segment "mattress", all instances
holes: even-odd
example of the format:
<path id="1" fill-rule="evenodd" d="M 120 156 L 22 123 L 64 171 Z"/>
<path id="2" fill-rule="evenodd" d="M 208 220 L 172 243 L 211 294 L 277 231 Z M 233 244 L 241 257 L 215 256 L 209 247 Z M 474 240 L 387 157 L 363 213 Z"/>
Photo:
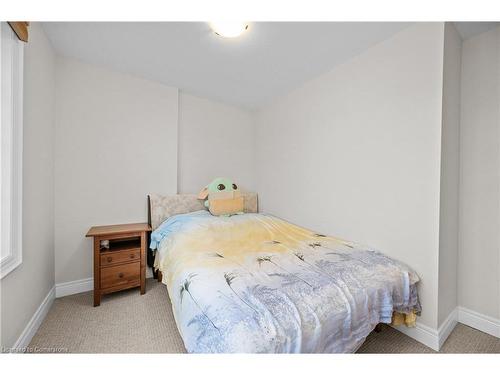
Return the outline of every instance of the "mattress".
<path id="1" fill-rule="evenodd" d="M 379 252 L 358 244 L 305 229 L 270 215 L 251 213 L 226 217 L 217 217 L 204 210 L 170 217 L 151 234 L 151 247 L 156 249 L 155 267 L 161 271 L 171 300 L 175 319 L 187 351 L 193 353 L 346 353 L 355 352 L 378 323 L 390 323 L 393 312 L 407 313 L 420 311 L 416 286 L 419 280 L 417 274 L 406 265 Z"/>

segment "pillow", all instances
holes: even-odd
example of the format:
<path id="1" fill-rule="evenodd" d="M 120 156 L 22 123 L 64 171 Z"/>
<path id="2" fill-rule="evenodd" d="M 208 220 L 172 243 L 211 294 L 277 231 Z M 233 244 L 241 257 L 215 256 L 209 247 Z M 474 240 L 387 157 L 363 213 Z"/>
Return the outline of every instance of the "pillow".
<path id="1" fill-rule="evenodd" d="M 216 178 L 199 193 L 198 199 L 205 200 L 205 205 L 209 210 L 212 215 L 219 216 L 228 216 L 236 214 L 240 214 L 244 212 L 244 200 L 237 185 L 231 180 L 227 178 Z"/>

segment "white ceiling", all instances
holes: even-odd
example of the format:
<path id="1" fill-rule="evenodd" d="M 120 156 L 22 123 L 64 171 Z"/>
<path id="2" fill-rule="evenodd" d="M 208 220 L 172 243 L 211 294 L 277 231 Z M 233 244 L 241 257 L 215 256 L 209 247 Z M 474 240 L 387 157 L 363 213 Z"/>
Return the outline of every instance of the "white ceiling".
<path id="1" fill-rule="evenodd" d="M 322 23 L 295 22 L 291 23 L 267 22 L 251 23 L 248 32 L 236 39 L 222 39 L 211 31 L 207 23 L 199 22 L 164 22 L 158 23 L 126 22 L 46 22 L 43 26 L 57 53 L 173 86 L 190 93 L 253 109 L 257 108 L 299 86 L 306 81 L 327 71 L 407 27 L 410 23 L 365 22 L 353 23 L 326 22 Z M 457 29 L 467 37 L 485 28 L 475 23 L 457 23 Z"/>
<path id="2" fill-rule="evenodd" d="M 252 109 L 258 107 L 356 55 L 371 46 L 387 38 L 410 24 L 404 23 L 287 23 L 267 22 L 251 23 L 248 31 L 237 39 L 223 39 L 213 33 L 207 23 L 197 22 L 127 23 L 83 23 L 69 22 L 65 23 L 44 23 L 43 27 L 56 50 L 60 54 L 164 83 L 194 94 Z"/>
<path id="3" fill-rule="evenodd" d="M 454 22 L 455 27 L 460 34 L 463 39 L 466 39 L 480 33 L 485 32 L 491 29 L 500 25 L 500 22 Z"/>

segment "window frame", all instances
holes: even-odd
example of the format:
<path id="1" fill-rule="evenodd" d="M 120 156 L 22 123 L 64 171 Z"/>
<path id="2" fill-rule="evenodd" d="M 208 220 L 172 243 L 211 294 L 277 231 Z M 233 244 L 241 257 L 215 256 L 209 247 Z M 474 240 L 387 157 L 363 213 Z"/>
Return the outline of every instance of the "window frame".
<path id="1" fill-rule="evenodd" d="M 22 192 L 23 183 L 22 178 L 23 170 L 22 166 L 23 148 L 23 91 L 24 43 L 18 39 L 16 35 L 7 22 L 1 22 L 0 39 L 0 114 L 1 121 L 0 132 L 0 209 L 1 213 L 0 232 L 1 251 L 0 256 L 0 280 L 22 264 Z"/>

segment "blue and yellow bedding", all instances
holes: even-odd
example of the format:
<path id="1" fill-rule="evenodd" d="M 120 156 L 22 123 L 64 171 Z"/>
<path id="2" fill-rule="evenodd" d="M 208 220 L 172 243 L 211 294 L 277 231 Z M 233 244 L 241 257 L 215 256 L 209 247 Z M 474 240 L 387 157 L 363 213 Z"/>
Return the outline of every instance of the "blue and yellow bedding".
<path id="1" fill-rule="evenodd" d="M 324 353 L 355 352 L 378 322 L 390 323 L 393 312 L 412 313 L 419 310 L 416 286 L 418 275 L 406 266 L 373 250 L 365 249 L 353 243 L 309 231 L 272 216 L 260 214 L 246 214 L 227 217 L 214 217 L 206 210 L 170 217 L 153 232 L 151 244 L 157 251 L 155 266 L 161 271 L 171 299 L 176 322 L 188 352 L 293 353 L 305 352 Z"/>

